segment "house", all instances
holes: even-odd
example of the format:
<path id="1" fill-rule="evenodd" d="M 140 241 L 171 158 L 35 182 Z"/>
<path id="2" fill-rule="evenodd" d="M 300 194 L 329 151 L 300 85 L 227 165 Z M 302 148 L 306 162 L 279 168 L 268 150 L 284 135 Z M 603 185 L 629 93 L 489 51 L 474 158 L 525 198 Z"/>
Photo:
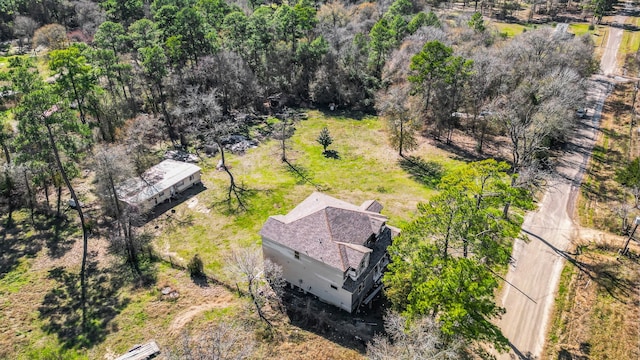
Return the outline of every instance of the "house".
<path id="1" fill-rule="evenodd" d="M 167 159 L 145 171 L 140 177 L 130 178 L 119 185 L 116 189 L 119 202 L 136 209 L 142 213 L 149 211 L 157 205 L 171 198 L 184 191 L 192 186 L 201 182 L 201 169 L 196 165 L 175 160 Z"/>
<path id="2" fill-rule="evenodd" d="M 381 288 L 381 278 L 389 259 L 386 249 L 391 244 L 392 238 L 399 234 L 399 230 L 386 224 L 387 217 L 381 215 L 382 205 L 376 201 L 370 200 L 358 206 L 342 201 L 318 192 L 314 192 L 286 215 L 270 216 L 261 229 L 263 256 L 282 267 L 284 279 L 292 286 L 314 295 L 323 301 L 334 305 L 350 313 L 356 310 L 363 303 L 368 303 Z"/>

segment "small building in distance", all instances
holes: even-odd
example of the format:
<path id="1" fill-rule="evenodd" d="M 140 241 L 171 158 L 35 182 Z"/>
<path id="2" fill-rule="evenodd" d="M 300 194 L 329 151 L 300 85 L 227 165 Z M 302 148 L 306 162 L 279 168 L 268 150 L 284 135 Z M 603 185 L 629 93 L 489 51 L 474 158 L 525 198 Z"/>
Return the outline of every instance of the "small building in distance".
<path id="1" fill-rule="evenodd" d="M 159 204 L 179 194 L 192 186 L 201 182 L 201 168 L 193 164 L 169 159 L 167 159 L 145 171 L 140 177 L 130 178 L 119 185 L 116 189 L 119 201 L 127 206 L 136 209 L 139 213 L 144 213 L 149 211 Z"/>
<path id="2" fill-rule="evenodd" d="M 361 304 L 369 302 L 381 288 L 381 277 L 389 261 L 387 247 L 392 243 L 392 238 L 399 234 L 399 230 L 386 224 L 387 217 L 381 215 L 382 205 L 374 200 L 365 201 L 360 207 L 318 192 L 314 192 L 286 215 L 270 216 L 261 229 L 263 256 L 282 267 L 284 279 L 292 286 L 317 296 L 320 300 L 334 305 L 350 313 L 358 309 Z"/>

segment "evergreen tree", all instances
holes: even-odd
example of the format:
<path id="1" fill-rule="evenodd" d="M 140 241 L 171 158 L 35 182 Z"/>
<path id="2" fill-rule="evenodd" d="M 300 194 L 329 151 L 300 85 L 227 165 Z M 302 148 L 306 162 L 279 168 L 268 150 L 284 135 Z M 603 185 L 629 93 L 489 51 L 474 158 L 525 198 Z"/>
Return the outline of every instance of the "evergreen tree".
<path id="1" fill-rule="evenodd" d="M 323 146 L 323 153 L 327 153 L 327 147 L 334 142 L 327 127 L 325 125 L 321 131 L 316 141 Z"/>

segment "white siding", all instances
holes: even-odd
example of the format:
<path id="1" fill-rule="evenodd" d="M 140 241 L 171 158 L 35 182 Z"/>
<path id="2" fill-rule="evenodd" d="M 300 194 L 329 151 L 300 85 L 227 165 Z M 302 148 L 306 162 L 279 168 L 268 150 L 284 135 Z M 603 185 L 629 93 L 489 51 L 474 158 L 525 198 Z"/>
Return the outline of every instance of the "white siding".
<path id="1" fill-rule="evenodd" d="M 286 281 L 302 289 L 315 295 L 322 300 L 345 310 L 351 312 L 352 300 L 352 294 L 342 289 L 344 279 L 343 272 L 339 269 L 331 267 L 312 258 L 303 253 L 299 253 L 296 259 L 296 252 L 289 248 L 263 237 L 262 239 L 263 255 L 267 258 L 281 266 L 283 270 L 283 276 Z M 335 288 L 331 288 L 332 284 Z"/>

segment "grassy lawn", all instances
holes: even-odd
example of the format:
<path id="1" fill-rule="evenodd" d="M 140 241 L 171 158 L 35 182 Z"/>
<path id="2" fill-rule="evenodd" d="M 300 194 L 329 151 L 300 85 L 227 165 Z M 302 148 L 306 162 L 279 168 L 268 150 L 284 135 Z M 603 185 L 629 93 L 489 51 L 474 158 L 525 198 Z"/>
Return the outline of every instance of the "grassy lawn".
<path id="1" fill-rule="evenodd" d="M 607 27 L 603 25 L 595 25 L 594 29 L 592 30 L 589 29 L 590 23 L 570 23 L 569 26 L 569 31 L 577 36 L 581 36 L 585 34 L 590 34 L 595 36 L 594 41 L 598 39 L 596 37 L 601 37 L 606 33 Z M 597 43 L 596 41 L 596 45 L 598 45 Z"/>
<path id="2" fill-rule="evenodd" d="M 499 34 L 504 34 L 505 36 L 510 38 L 518 35 L 526 31 L 536 29 L 539 27 L 536 25 L 523 25 L 512 23 L 508 23 L 492 22 L 491 25 L 496 28 Z"/>
<path id="3" fill-rule="evenodd" d="M 150 286 L 136 286 L 126 279 L 127 268 L 108 254 L 106 239 L 92 238 L 90 246 L 97 268 L 91 272 L 89 295 L 94 299 L 110 299 L 98 305 L 89 305 L 97 310 L 90 317 L 96 332 L 91 339 L 81 339 L 73 333 L 78 329 L 77 282 L 81 244 L 77 227 L 61 233 L 58 240 L 52 240 L 51 226 L 44 223 L 36 228 L 31 226 L 27 210 L 14 213 L 17 228 L 8 232 L 0 248 L 4 256 L 0 271 L 0 358 L 38 359 L 45 355 L 51 358 L 78 359 L 98 359 L 123 353 L 134 344 L 155 339 L 163 350 L 179 345 L 184 331 L 203 330 L 217 319 L 232 319 L 250 322 L 260 328 L 249 302 L 220 285 L 199 286 L 191 280 L 186 272 L 157 262 L 155 280 Z M 196 252 L 202 257 L 208 274 L 218 279 L 229 280 L 224 268 L 226 252 L 235 247 L 252 247 L 258 250 L 260 243 L 259 230 L 269 215 L 286 213 L 313 191 L 319 190 L 358 205 L 368 199 L 376 199 L 384 205 L 383 214 L 389 216 L 391 225 L 401 226 L 411 220 L 418 202 L 425 201 L 436 191 L 418 180 L 401 167 L 397 153 L 388 146 L 383 120 L 373 117 L 352 118 L 345 116 L 329 116 L 317 111 L 308 111 L 308 119 L 295 123 L 296 132 L 289 141 L 288 158 L 305 180 L 280 161 L 280 143 L 270 140 L 240 156 L 228 154 L 228 163 L 236 179 L 246 190 L 247 211 L 231 211 L 225 203 L 228 180 L 227 173 L 214 169 L 219 157 L 205 159 L 202 163 L 205 190 L 152 220 L 140 230 L 156 233 L 154 244 L 157 250 L 178 263 L 186 263 Z M 360 353 L 288 323 L 278 324 L 278 341 L 258 341 L 257 357 L 285 359 L 312 358 L 360 359 Z M 458 166 L 462 163 L 450 159 L 444 151 L 423 143 L 412 155 L 441 164 L 445 170 Z M 328 127 L 334 141 L 329 148 L 337 153 L 337 158 L 327 158 L 322 153 L 322 147 L 315 140 L 324 126 Z M 166 287 L 176 291 L 178 298 L 168 298 L 161 293 Z M 0 217 L 0 232 L 6 218 L 2 213 Z M 89 350 L 84 350 L 78 341 L 85 341 Z M 72 322 L 58 327 L 66 319 Z"/>
<path id="4" fill-rule="evenodd" d="M 569 26 L 569 31 L 577 36 L 581 36 L 586 34 L 590 34 L 594 44 L 595 48 L 595 56 L 599 59 L 602 55 L 605 44 L 608 36 L 609 30 L 608 26 L 600 25 L 595 25 L 594 30 L 589 30 L 589 23 L 570 23 Z"/>
<path id="5" fill-rule="evenodd" d="M 175 213 L 161 216 L 152 224 L 159 235 L 156 244 L 160 251 L 171 254 L 180 261 L 185 262 L 198 252 L 202 258 L 206 268 L 214 273 L 219 273 L 224 255 L 230 248 L 251 246 L 257 248 L 261 242 L 258 232 L 269 215 L 284 214 L 314 191 L 320 190 L 338 198 L 358 205 L 368 199 L 376 199 L 384 205 L 383 214 L 389 216 L 391 225 L 400 226 L 410 220 L 418 202 L 427 200 L 435 191 L 417 182 L 399 166 L 397 153 L 388 146 L 383 122 L 375 117 L 367 117 L 357 120 L 352 118 L 336 116 L 327 116 L 317 111 L 310 111 L 308 119 L 295 123 L 295 135 L 289 140 L 288 159 L 305 177 L 306 181 L 280 161 L 280 143 L 272 139 L 241 156 L 228 155 L 228 160 L 234 177 L 249 191 L 246 200 L 249 210 L 230 214 L 225 201 L 229 180 L 226 172 L 214 170 L 218 157 L 204 160 L 203 182 L 207 189 L 196 196 L 199 206 L 190 208 L 184 203 L 175 208 Z M 412 154 L 427 160 L 436 161 L 446 167 L 456 166 L 457 162 L 450 160 L 444 152 L 424 145 Z M 326 158 L 322 153 L 322 147 L 315 140 L 324 126 L 328 127 L 334 141 L 329 148 L 335 151 L 339 158 Z"/>

